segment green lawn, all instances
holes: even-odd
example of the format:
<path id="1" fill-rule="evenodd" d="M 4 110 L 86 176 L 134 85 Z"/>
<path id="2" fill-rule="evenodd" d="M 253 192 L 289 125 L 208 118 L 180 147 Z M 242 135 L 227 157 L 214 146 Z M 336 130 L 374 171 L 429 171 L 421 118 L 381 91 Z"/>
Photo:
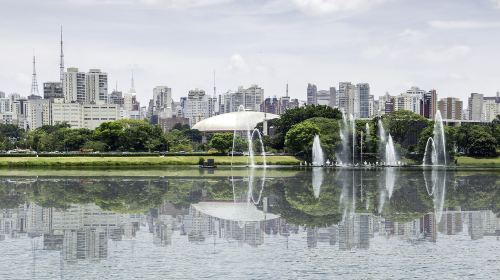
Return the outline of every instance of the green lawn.
<path id="1" fill-rule="evenodd" d="M 30 166 L 37 167 L 76 166 L 153 166 L 176 165 L 198 165 L 200 156 L 153 156 L 149 157 L 0 157 L 0 166 L 9 167 L 26 167 Z M 292 156 L 268 156 L 266 159 L 268 165 L 299 165 L 299 160 Z M 231 165 L 231 156 L 204 156 L 203 159 L 214 158 L 216 165 Z M 239 156 L 234 158 L 233 165 L 247 165 L 247 157 Z M 263 161 L 259 155 L 255 157 L 255 164 L 262 165 Z"/>
<path id="2" fill-rule="evenodd" d="M 456 157 L 459 166 L 491 166 L 500 167 L 500 157 L 492 158 L 475 158 L 463 156 L 459 157 Z"/>

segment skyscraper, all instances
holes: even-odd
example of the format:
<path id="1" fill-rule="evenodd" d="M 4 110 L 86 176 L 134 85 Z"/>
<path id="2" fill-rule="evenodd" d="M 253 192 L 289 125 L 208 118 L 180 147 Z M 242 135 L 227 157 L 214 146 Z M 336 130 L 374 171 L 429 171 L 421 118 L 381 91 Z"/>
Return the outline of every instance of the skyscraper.
<path id="1" fill-rule="evenodd" d="M 441 113 L 443 119 L 457 120 L 461 120 L 462 118 L 463 102 L 457 98 L 449 97 L 442 99 L 438 102 L 438 108 Z"/>
<path id="2" fill-rule="evenodd" d="M 317 103 L 317 89 L 316 85 L 312 84 L 308 84 L 307 89 L 307 105 L 316 105 Z"/>
<path id="3" fill-rule="evenodd" d="M 437 108 L 437 93 L 435 89 L 433 89 L 425 93 L 423 93 L 420 106 L 420 115 L 424 116 L 426 118 L 430 119 L 434 119 Z M 441 113 L 443 113 L 442 110 Z"/>
<path id="4" fill-rule="evenodd" d="M 43 84 L 43 98 L 45 99 L 64 98 L 62 83 L 58 82 L 47 82 Z"/>
<path id="5" fill-rule="evenodd" d="M 96 104 L 103 104 L 107 103 L 108 89 L 108 80 L 107 73 L 101 72 L 100 69 L 90 69 L 86 76 L 86 102 Z"/>
<path id="6" fill-rule="evenodd" d="M 483 94 L 475 93 L 471 93 L 471 94 L 468 100 L 468 104 L 469 120 L 481 121 L 483 117 L 483 102 L 484 96 Z"/>
<path id="7" fill-rule="evenodd" d="M 356 95 L 359 96 L 359 116 L 361 118 L 369 118 L 370 116 L 369 109 L 369 105 L 370 87 L 368 83 L 360 83 L 356 85 Z M 356 106 L 357 108 L 358 104 L 354 104 L 355 108 Z"/>
<path id="8" fill-rule="evenodd" d="M 163 118 L 167 118 L 171 117 L 173 112 L 172 105 L 172 92 L 170 87 L 164 86 L 158 86 L 153 89 L 153 114 L 159 116 Z"/>
<path id="9" fill-rule="evenodd" d="M 69 103 L 74 102 L 83 103 L 87 102 L 86 95 L 86 74 L 83 72 L 79 72 L 79 68 L 68 68 L 66 72 L 64 72 L 63 89 L 64 96 L 65 102 Z"/>
<path id="10" fill-rule="evenodd" d="M 256 85 L 253 85 L 248 88 L 239 87 L 237 91 L 233 92 L 229 91 L 224 96 L 224 113 L 233 112 L 237 112 L 242 105 L 246 111 L 260 111 L 260 107 L 264 100 L 264 90 L 260 87 Z"/>
<path id="11" fill-rule="evenodd" d="M 204 90 L 195 89 L 189 91 L 187 99 L 185 103 L 184 112 L 184 117 L 189 119 L 189 123 L 191 127 L 203 119 L 208 118 L 209 114 L 209 109 L 208 96 L 206 95 Z"/>
<path id="12" fill-rule="evenodd" d="M 339 88 L 337 94 L 337 105 L 340 111 L 341 110 L 343 113 L 348 114 L 352 114 L 352 112 L 351 112 L 354 100 L 355 88 L 353 84 L 349 82 L 340 82 L 339 84 Z M 350 106 L 349 105 L 351 104 L 351 108 L 349 108 Z"/>

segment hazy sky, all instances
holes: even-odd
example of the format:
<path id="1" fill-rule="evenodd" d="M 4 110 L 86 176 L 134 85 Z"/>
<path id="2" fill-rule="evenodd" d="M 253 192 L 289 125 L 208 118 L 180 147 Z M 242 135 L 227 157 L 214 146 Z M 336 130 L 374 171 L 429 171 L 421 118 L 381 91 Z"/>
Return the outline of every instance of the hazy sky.
<path id="1" fill-rule="evenodd" d="M 59 26 L 64 25 L 65 67 L 78 67 L 86 72 L 90 68 L 99 68 L 108 73 L 110 92 L 118 82 L 118 89 L 127 91 L 130 86 L 130 71 L 134 70 L 138 96 L 142 103 L 152 97 L 152 88 L 157 85 L 171 86 L 175 100 L 185 95 L 190 88 L 201 88 L 212 94 L 214 69 L 219 94 L 240 85 L 258 84 L 264 88 L 266 96 L 283 96 L 288 81 L 291 96 L 304 99 L 308 81 L 323 89 L 337 85 L 340 81 L 369 82 L 375 97 L 387 92 L 395 95 L 414 85 L 425 89 L 436 88 L 440 97 L 455 96 L 465 99 L 471 91 L 493 96 L 500 87 L 500 0 L 206 0 L 0 0 L 0 91 L 29 94 L 31 86 L 31 64 L 33 49 L 36 53 L 39 88 L 42 92 L 42 82 L 59 80 Z"/>

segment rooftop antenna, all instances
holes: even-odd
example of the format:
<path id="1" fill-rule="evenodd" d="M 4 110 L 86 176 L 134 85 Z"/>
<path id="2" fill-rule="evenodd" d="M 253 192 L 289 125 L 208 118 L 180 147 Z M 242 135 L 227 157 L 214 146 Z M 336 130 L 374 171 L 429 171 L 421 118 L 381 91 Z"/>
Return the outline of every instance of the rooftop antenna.
<path id="1" fill-rule="evenodd" d="M 289 93 L 288 88 L 288 82 L 286 85 L 286 96 L 287 98 Z"/>
<path id="2" fill-rule="evenodd" d="M 60 31 L 60 81 L 62 85 L 64 78 L 64 61 L 63 44 L 63 28 L 61 24 Z"/>
<path id="3" fill-rule="evenodd" d="M 216 73 L 214 69 L 213 74 L 213 83 L 214 87 L 213 88 L 214 92 L 213 93 L 213 97 L 216 98 L 216 79 L 215 81 Z"/>
<path id="4" fill-rule="evenodd" d="M 38 84 L 37 82 L 35 62 L 35 55 L 33 55 L 33 72 L 32 77 L 31 94 L 34 95 L 39 95 Z"/>
<path id="5" fill-rule="evenodd" d="M 131 84 L 130 93 L 135 93 L 135 89 L 134 74 L 133 70 L 132 68 L 131 75 Z"/>

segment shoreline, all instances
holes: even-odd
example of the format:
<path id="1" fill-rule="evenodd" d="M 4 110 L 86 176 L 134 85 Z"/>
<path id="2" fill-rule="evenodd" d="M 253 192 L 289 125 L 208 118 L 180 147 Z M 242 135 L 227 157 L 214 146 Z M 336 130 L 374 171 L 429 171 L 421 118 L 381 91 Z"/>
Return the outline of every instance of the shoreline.
<path id="1" fill-rule="evenodd" d="M 131 168 L 166 167 L 199 167 L 198 162 L 200 158 L 215 160 L 215 165 L 222 168 L 231 167 L 231 156 L 131 156 L 123 157 L 125 156 L 114 157 L 110 156 L 100 157 L 74 156 L 56 157 L 14 157 L 0 157 L 0 168 L 68 168 L 83 167 L 87 168 L 100 167 L 118 168 L 116 167 Z M 492 158 L 457 157 L 458 165 L 452 165 L 447 167 L 447 169 L 477 168 L 500 168 L 500 157 Z M 266 164 L 271 167 L 287 166 L 288 167 L 300 167 L 300 160 L 293 156 L 266 156 Z M 233 158 L 233 166 L 236 168 L 245 168 L 248 164 L 248 157 L 242 156 L 237 156 Z M 264 164 L 262 156 L 255 156 L 255 164 L 260 166 Z M 402 168 L 418 167 L 418 165 L 410 165 Z"/>
<path id="2" fill-rule="evenodd" d="M 19 167 L 42 167 L 46 168 L 57 167 L 150 167 L 155 166 L 159 167 L 164 166 L 194 166 L 199 167 L 199 158 L 210 159 L 214 159 L 217 166 L 231 166 L 231 156 L 209 156 L 143 156 L 133 157 L 135 156 L 126 157 L 122 156 L 118 157 L 87 157 L 83 156 L 61 157 L 0 157 L 0 168 Z M 267 165 L 274 166 L 298 166 L 300 162 L 298 159 L 292 156 L 267 156 L 266 161 Z M 239 156 L 233 158 L 233 165 L 238 166 L 246 166 L 249 158 Z M 259 165 L 263 165 L 263 158 L 260 156 L 255 156 L 255 164 Z"/>

